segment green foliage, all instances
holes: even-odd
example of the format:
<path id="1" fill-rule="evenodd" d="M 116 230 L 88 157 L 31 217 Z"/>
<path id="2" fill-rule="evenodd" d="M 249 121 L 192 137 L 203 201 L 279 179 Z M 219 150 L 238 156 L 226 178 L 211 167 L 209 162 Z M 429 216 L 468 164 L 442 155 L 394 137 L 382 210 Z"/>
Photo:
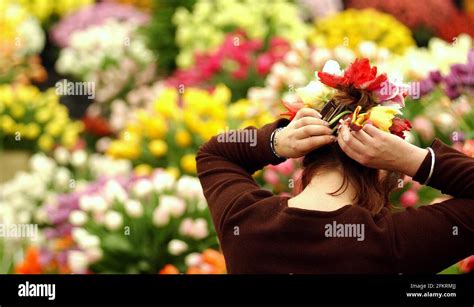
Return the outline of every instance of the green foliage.
<path id="1" fill-rule="evenodd" d="M 176 68 L 175 56 L 179 53 L 179 49 L 176 45 L 175 40 L 176 27 L 172 21 L 173 16 L 177 8 L 182 7 L 189 9 L 191 9 L 196 1 L 197 0 L 154 0 L 154 3 L 151 22 L 142 30 L 146 37 L 148 47 L 154 52 L 158 59 L 158 67 L 162 73 L 168 74 Z"/>

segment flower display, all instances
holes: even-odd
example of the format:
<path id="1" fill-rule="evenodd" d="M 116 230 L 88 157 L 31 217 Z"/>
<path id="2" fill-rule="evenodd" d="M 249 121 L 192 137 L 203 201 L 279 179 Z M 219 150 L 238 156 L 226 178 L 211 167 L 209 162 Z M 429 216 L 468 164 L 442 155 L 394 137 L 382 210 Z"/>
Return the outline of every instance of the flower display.
<path id="1" fill-rule="evenodd" d="M 177 274 L 181 273 L 192 274 L 222 274 L 226 273 L 225 262 L 223 254 L 215 250 L 211 249 L 207 249 L 201 253 L 193 253 L 186 256 L 185 260 L 187 267 L 187 272 L 180 272 L 178 268 L 171 264 L 165 265 L 159 272 L 159 274 Z"/>
<path id="2" fill-rule="evenodd" d="M 71 36 L 68 47 L 61 50 L 56 66 L 58 71 L 82 81 L 90 82 L 95 85 L 95 101 L 88 109 L 87 116 L 91 118 L 101 118 L 110 125 L 110 119 L 117 111 L 126 99 L 129 91 L 136 87 L 151 84 L 155 75 L 154 56 L 146 47 L 142 37 L 137 35 L 137 24 L 129 22 L 123 22 L 113 19 L 109 19 L 102 24 L 89 27 L 84 30 L 75 31 Z M 123 128 L 120 124 L 115 123 L 109 128 L 112 132 L 116 132 Z M 93 50 L 95 57 L 89 56 Z M 124 105 L 131 107 L 130 102 Z M 104 37 L 109 38 L 104 41 Z"/>
<path id="3" fill-rule="evenodd" d="M 402 54 L 409 46 L 414 46 L 414 42 L 409 29 L 390 15 L 382 13 L 372 9 L 357 10 L 353 9 L 349 9 L 337 14 L 317 21 L 313 32 L 310 37 L 311 42 L 319 46 L 324 46 L 332 48 L 342 45 L 346 45 L 350 48 L 354 48 L 362 41 L 373 41 L 379 46 L 387 48 L 393 53 Z"/>
<path id="4" fill-rule="evenodd" d="M 43 49 L 45 42 L 45 35 L 37 19 L 33 17 L 21 6 L 2 1 L 0 5 L 0 10 L 2 13 L 2 17 L 0 21 L 0 27 L 2 30 L 0 34 L 0 83 L 20 83 L 24 84 L 33 81 L 41 82 L 45 80 L 46 76 L 46 72 L 42 65 L 38 55 Z"/>
<path id="5" fill-rule="evenodd" d="M 230 90 L 226 87 L 219 84 L 212 93 L 202 89 L 194 88 L 187 88 L 182 95 L 176 88 L 167 88 L 162 92 L 154 103 L 152 112 L 140 111 L 135 112 L 135 120 L 130 121 L 118 139 L 113 141 L 108 149 L 107 154 L 113 157 L 131 159 L 136 165 L 147 164 L 156 167 L 163 167 L 167 166 L 179 168 L 186 173 L 195 174 L 195 165 L 194 156 L 199 146 L 211 137 L 227 127 L 227 121 L 228 117 L 226 109 L 230 101 Z M 167 154 L 173 151 L 173 155 Z"/>
<path id="6" fill-rule="evenodd" d="M 71 148 L 76 145 L 79 135 L 83 128 L 81 123 L 77 121 L 72 121 L 69 117 L 67 108 L 60 104 L 54 89 L 50 89 L 42 94 L 37 87 L 23 85 L 15 87 L 8 85 L 0 85 L 0 107 L 1 111 L 0 134 L 4 149 L 27 149 L 33 151 L 38 150 L 49 152 L 57 145 L 61 144 L 66 147 Z"/>
<path id="7" fill-rule="evenodd" d="M 299 19 L 297 6 L 287 1 L 258 2 L 249 0 L 220 0 L 214 1 L 198 0 L 191 11 L 184 8 L 178 8 L 172 20 L 177 25 L 176 40 L 180 52 L 177 58 L 178 67 L 188 67 L 192 65 L 195 54 L 211 50 L 222 44 L 227 33 L 239 29 L 244 30 L 252 40 L 256 38 L 266 40 L 277 33 L 279 37 L 292 41 L 304 39 L 308 33 L 306 25 Z"/>
<path id="8" fill-rule="evenodd" d="M 63 19 L 52 28 L 51 35 L 52 41 L 62 48 L 69 46 L 73 33 L 77 31 L 82 31 L 92 26 L 98 26 L 110 19 L 124 21 L 138 25 L 143 25 L 149 20 L 149 16 L 145 13 L 134 9 L 129 6 L 108 2 L 103 3 L 98 3 L 85 7 Z"/>
<path id="9" fill-rule="evenodd" d="M 19 4 L 26 9 L 29 13 L 33 15 L 43 22 L 45 22 L 54 17 L 60 16 L 64 16 L 73 12 L 85 6 L 92 4 L 95 0 L 59 0 L 55 1 L 41 0 L 6 0 L 6 2 L 14 3 Z"/>
<path id="10" fill-rule="evenodd" d="M 221 273 L 223 268 L 222 260 L 216 253 L 209 250 L 217 248 L 217 241 L 198 178 L 183 176 L 178 180 L 170 173 L 157 169 L 149 176 L 125 176 L 96 181 L 72 193 L 58 196 L 57 202 L 47 203 L 42 207 L 49 225 L 44 231 L 45 238 L 39 248 L 42 273 L 60 271 L 70 273 L 159 273 L 168 263 L 184 273 L 188 270 L 209 273 Z M 20 271 L 25 265 L 20 263 L 15 270 Z M 214 265 L 214 269 L 208 267 Z"/>
<path id="11" fill-rule="evenodd" d="M 211 84 L 222 83 L 229 87 L 235 98 L 241 98 L 245 97 L 250 86 L 263 83 L 263 77 L 269 72 L 272 65 L 277 61 L 281 60 L 289 48 L 289 44 L 286 40 L 275 37 L 271 38 L 268 51 L 262 51 L 264 40 L 258 39 L 249 40 L 243 31 L 237 31 L 226 36 L 223 43 L 214 51 L 208 54 L 196 54 L 196 60 L 193 67 L 185 69 L 178 69 L 170 79 L 168 79 L 168 84 L 172 86 L 205 86 Z"/>

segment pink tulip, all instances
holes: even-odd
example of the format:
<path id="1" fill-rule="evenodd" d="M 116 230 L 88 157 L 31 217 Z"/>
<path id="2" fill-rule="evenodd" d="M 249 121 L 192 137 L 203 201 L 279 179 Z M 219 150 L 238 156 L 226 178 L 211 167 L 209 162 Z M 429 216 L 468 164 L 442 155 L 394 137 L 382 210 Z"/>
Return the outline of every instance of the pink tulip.
<path id="1" fill-rule="evenodd" d="M 293 161 L 290 159 L 289 159 L 284 162 L 276 166 L 277 171 L 286 176 L 290 175 L 293 171 Z"/>
<path id="2" fill-rule="evenodd" d="M 271 170 L 265 170 L 264 173 L 263 177 L 266 183 L 273 185 L 277 185 L 279 182 L 279 177 L 277 173 L 275 171 Z"/>
<path id="3" fill-rule="evenodd" d="M 408 208 L 406 207 L 411 207 L 415 205 L 416 205 L 419 200 L 419 197 L 417 193 L 413 190 L 408 190 L 402 194 L 400 200 L 401 203 L 403 207 Z"/>
<path id="4" fill-rule="evenodd" d="M 272 56 L 269 54 L 263 54 L 257 58 L 257 72 L 261 75 L 265 75 L 269 73 L 274 61 L 273 60 Z"/>

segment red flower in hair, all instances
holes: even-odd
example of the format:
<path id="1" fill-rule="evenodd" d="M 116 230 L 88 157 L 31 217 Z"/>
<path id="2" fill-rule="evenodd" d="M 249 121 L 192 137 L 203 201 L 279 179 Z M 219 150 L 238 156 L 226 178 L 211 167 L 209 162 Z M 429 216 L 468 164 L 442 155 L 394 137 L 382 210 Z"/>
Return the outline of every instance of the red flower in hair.
<path id="1" fill-rule="evenodd" d="M 404 139 L 405 137 L 403 133 L 405 131 L 409 131 L 411 128 L 411 123 L 406 119 L 395 117 L 392 122 L 392 126 L 389 129 L 391 133 L 396 135 Z"/>
<path id="2" fill-rule="evenodd" d="M 338 89 L 346 88 L 351 86 L 357 89 L 371 91 L 380 88 L 382 82 L 387 80 L 386 74 L 377 75 L 377 67 L 370 67 L 369 59 L 365 58 L 357 59 L 347 68 L 342 76 L 335 75 L 325 72 L 317 72 L 321 82 L 331 87 Z"/>

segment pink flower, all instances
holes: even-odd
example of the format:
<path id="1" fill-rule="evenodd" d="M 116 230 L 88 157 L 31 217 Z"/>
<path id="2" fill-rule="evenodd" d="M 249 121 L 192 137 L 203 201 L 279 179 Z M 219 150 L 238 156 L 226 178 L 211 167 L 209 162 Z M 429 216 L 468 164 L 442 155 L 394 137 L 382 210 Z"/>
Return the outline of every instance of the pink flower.
<path id="1" fill-rule="evenodd" d="M 276 166 L 276 170 L 281 173 L 281 174 L 286 176 L 290 175 L 293 171 L 294 170 L 293 166 L 293 162 L 291 159 L 287 159 L 286 161 Z"/>
<path id="2" fill-rule="evenodd" d="M 433 124 L 432 123 L 427 117 L 416 116 L 412 122 L 412 128 L 420 135 L 423 140 L 431 140 L 434 136 L 435 133 Z"/>
<path id="3" fill-rule="evenodd" d="M 279 182 L 279 177 L 277 173 L 273 170 L 269 169 L 270 170 L 265 170 L 264 173 L 263 177 L 266 183 L 273 185 L 277 185 Z"/>
<path id="4" fill-rule="evenodd" d="M 419 197 L 417 193 L 413 190 L 408 190 L 402 194 L 400 198 L 400 201 L 403 207 L 408 208 L 406 207 L 411 207 L 415 205 L 416 205 L 419 200 Z"/>
<path id="5" fill-rule="evenodd" d="M 406 105 L 404 103 L 404 99 L 408 94 L 408 86 L 403 84 L 396 84 L 388 80 L 387 80 L 382 83 L 380 88 L 376 89 L 374 92 L 376 98 L 378 102 L 384 105 L 384 102 L 398 103 L 402 108 Z"/>
<path id="6" fill-rule="evenodd" d="M 258 57 L 257 60 L 257 72 L 261 75 L 265 75 L 269 73 L 274 61 L 271 55 L 267 53 L 268 54 L 263 54 Z"/>

